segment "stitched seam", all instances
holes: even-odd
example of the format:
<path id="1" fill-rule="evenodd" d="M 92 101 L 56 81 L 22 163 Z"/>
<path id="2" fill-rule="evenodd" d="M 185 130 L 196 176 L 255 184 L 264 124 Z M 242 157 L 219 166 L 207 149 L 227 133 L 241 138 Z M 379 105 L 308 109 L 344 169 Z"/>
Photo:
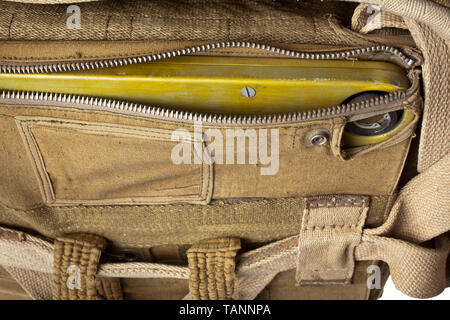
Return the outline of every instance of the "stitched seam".
<path id="1" fill-rule="evenodd" d="M 53 199 L 53 190 L 49 190 L 50 194 L 49 194 L 45 187 L 47 183 L 45 180 L 46 177 L 43 177 L 41 172 L 40 167 L 44 168 L 44 163 L 41 163 L 40 159 L 37 159 L 32 151 L 34 146 L 36 151 L 40 154 L 40 151 L 35 141 L 29 141 L 29 137 L 34 140 L 34 138 L 28 127 L 25 129 L 20 121 L 14 120 L 16 121 L 16 125 L 21 134 L 22 142 L 24 139 L 24 146 L 28 155 L 29 155 L 34 172 L 37 177 L 41 194 L 45 202 L 51 203 Z M 33 148 L 31 144 L 31 143 L 33 143 Z"/>
<path id="2" fill-rule="evenodd" d="M 358 225 L 354 224 L 350 225 L 346 224 L 340 225 L 331 224 L 333 225 L 316 225 L 309 227 L 304 228 L 303 230 L 311 231 L 315 231 L 334 230 L 353 229 L 359 228 L 358 227 Z"/>

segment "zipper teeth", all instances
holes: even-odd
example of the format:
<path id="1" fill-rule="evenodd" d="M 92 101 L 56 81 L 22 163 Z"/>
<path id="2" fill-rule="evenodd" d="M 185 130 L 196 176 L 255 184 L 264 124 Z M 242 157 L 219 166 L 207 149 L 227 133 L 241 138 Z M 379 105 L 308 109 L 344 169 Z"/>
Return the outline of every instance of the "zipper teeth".
<path id="1" fill-rule="evenodd" d="M 183 49 L 170 51 L 158 54 L 127 58 L 110 59 L 80 62 L 68 62 L 14 65 L 0 65 L 0 73 L 43 73 L 56 72 L 79 71 L 109 67 L 114 67 L 156 61 L 177 56 L 188 55 L 215 49 L 236 48 L 257 49 L 264 50 L 289 57 L 295 58 L 315 60 L 322 60 L 343 59 L 356 55 L 374 52 L 386 52 L 396 56 L 409 67 L 413 66 L 414 60 L 406 56 L 396 48 L 388 46 L 382 45 L 350 50 L 332 52 L 314 53 L 310 53 L 288 50 L 266 45 L 249 42 L 221 42 L 217 43 L 191 47 Z"/>
<path id="2" fill-rule="evenodd" d="M 255 115 L 217 115 L 174 110 L 174 109 L 155 107 L 110 99 L 66 94 L 38 92 L 12 91 L 2 91 L 0 97 L 4 100 L 37 101 L 58 102 L 64 104 L 73 104 L 97 107 L 112 111 L 123 111 L 128 112 L 171 120 L 184 121 L 198 121 L 211 124 L 232 125 L 278 124 L 285 123 L 311 120 L 324 119 L 330 117 L 343 115 L 372 108 L 378 105 L 386 104 L 397 100 L 404 99 L 407 95 L 405 91 L 396 91 L 385 95 L 355 103 L 343 104 L 336 106 L 325 108 L 298 112 L 279 114 Z"/>
<path id="3" fill-rule="evenodd" d="M 156 107 L 111 99 L 68 94 L 22 91 L 1 91 L 0 96 L 2 100 L 13 100 L 44 101 L 65 104 L 75 104 L 88 107 L 102 108 L 109 111 L 123 111 L 170 120 L 185 121 L 199 121 L 212 124 L 235 125 L 276 124 L 321 119 L 348 114 L 392 102 L 406 97 L 406 91 L 395 91 L 382 96 L 355 103 L 345 104 L 331 107 L 291 113 L 259 115 L 217 115 L 176 110 L 168 108 Z M 343 59 L 361 54 L 376 52 L 387 52 L 396 56 L 409 67 L 413 66 L 414 60 L 406 56 L 396 48 L 382 45 L 350 50 L 334 52 L 314 53 L 298 52 L 265 45 L 248 42 L 223 42 L 219 43 L 203 45 L 157 54 L 138 57 L 80 62 L 52 63 L 44 64 L 0 65 L 0 73 L 45 73 L 54 72 L 77 71 L 150 62 L 178 56 L 194 54 L 214 49 L 229 48 L 243 48 L 264 50 L 294 58 L 314 60 L 322 60 Z"/>

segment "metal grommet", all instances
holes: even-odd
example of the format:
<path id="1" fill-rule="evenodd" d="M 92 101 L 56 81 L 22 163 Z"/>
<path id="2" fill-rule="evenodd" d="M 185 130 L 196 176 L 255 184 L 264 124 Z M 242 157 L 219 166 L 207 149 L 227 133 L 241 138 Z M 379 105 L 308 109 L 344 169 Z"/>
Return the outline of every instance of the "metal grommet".
<path id="1" fill-rule="evenodd" d="M 322 146 L 328 142 L 329 137 L 329 133 L 328 131 L 324 129 L 319 129 L 321 130 L 315 130 L 308 135 L 308 139 L 311 144 L 315 146 Z"/>

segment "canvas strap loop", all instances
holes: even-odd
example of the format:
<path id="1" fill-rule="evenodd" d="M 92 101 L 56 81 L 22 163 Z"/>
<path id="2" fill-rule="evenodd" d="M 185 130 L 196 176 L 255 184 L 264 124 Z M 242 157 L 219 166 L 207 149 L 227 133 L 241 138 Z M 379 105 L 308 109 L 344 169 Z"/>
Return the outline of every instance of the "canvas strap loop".
<path id="1" fill-rule="evenodd" d="M 353 275 L 354 267 L 354 250 L 361 240 L 362 231 L 369 206 L 369 198 L 360 196 L 322 196 L 306 198 L 306 206 L 304 211 L 301 229 L 298 240 L 298 254 L 296 280 L 301 285 L 316 285 L 349 284 Z"/>
<path id="2" fill-rule="evenodd" d="M 378 9 L 368 4 L 360 4 L 356 8 L 352 17 L 352 30 L 363 33 L 368 33 L 372 31 L 384 28 L 392 28 L 407 29 L 405 23 L 401 17 L 391 13 L 387 11 L 375 11 Z"/>
<path id="3" fill-rule="evenodd" d="M 216 300 L 231 299 L 234 290 L 236 258 L 237 251 L 241 248 L 240 240 L 236 238 L 221 238 L 203 241 L 194 245 L 187 251 L 187 255 L 190 273 L 189 282 L 190 298 L 196 300 Z"/>
<path id="4" fill-rule="evenodd" d="M 111 297 L 118 297 L 118 284 L 116 279 L 114 283 L 106 284 L 109 279 L 103 279 L 101 283 L 97 283 L 96 275 L 102 251 L 106 248 L 107 242 L 104 238 L 95 235 L 87 234 L 74 234 L 61 237 L 56 239 L 54 245 L 53 279 L 52 283 L 53 299 L 60 300 L 92 300 L 103 299 L 97 290 L 98 284 L 102 293 L 111 293 Z"/>

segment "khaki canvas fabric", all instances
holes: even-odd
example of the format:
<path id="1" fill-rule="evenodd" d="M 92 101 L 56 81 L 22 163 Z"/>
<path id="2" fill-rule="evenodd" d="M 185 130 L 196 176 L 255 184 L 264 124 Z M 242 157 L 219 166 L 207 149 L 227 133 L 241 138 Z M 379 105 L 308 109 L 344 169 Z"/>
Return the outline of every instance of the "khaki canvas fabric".
<path id="1" fill-rule="evenodd" d="M 219 41 L 238 41 L 259 42 L 269 45 L 300 50 L 334 50 L 338 48 L 367 46 L 377 44 L 405 47 L 415 45 L 409 35 L 392 37 L 388 36 L 366 35 L 362 36 L 348 28 L 355 4 L 349 3 L 330 2 L 326 5 L 313 1 L 250 1 L 246 0 L 234 1 L 143 1 L 135 0 L 122 2 L 114 1 L 105 1 L 83 4 L 79 4 L 83 17 L 83 28 L 76 30 L 66 28 L 67 6 L 37 6 L 0 1 L 0 31 L 1 61 L 54 61 L 58 59 L 79 60 L 137 56 Z M 298 25 L 304 26 L 299 30 Z"/>
<path id="2" fill-rule="evenodd" d="M 289 1 L 257 1 L 251 0 L 230 2 L 217 0 L 211 1 L 144 1 L 134 0 L 125 2 L 107 1 L 79 4 L 83 17 L 83 28 L 76 30 L 67 29 L 65 25 L 67 18 L 66 5 L 36 6 L 1 1 L 1 18 L 0 39 L 7 40 L 161 40 L 170 41 L 174 40 L 253 41 L 279 41 L 285 43 L 313 43 L 349 45 L 369 41 L 341 27 L 341 22 L 350 19 L 354 4 L 331 2 L 326 6 L 314 1 L 303 2 Z M 302 30 L 298 29 L 298 24 L 306 26 Z"/>
<path id="3" fill-rule="evenodd" d="M 450 228 L 450 220 L 447 212 L 440 209 L 441 204 L 449 204 L 448 194 L 436 194 L 435 189 L 445 188 L 449 186 L 449 175 L 447 170 L 450 157 L 447 157 L 414 179 L 403 189 L 386 222 L 378 228 L 366 229 L 362 231 L 362 241 L 355 247 L 355 260 L 366 260 L 381 259 L 388 262 L 397 288 L 409 295 L 422 298 L 433 296 L 439 293 L 447 286 L 446 275 L 446 263 L 450 248 L 450 240 L 446 234 Z M 298 252 L 307 248 L 308 244 L 298 241 L 298 237 L 294 236 L 265 246 L 240 255 L 236 271 L 237 281 L 233 297 L 244 299 L 254 298 L 278 273 L 295 268 Z M 52 260 L 48 258 L 53 252 L 52 245 L 45 241 L 18 231 L 2 228 L 1 249 L 0 262 L 11 267 L 21 268 L 25 267 L 38 272 L 52 272 Z M 148 277 L 189 278 L 188 267 L 179 267 L 148 263 L 114 263 L 100 266 L 98 276 L 129 277 Z M 416 205 L 408 206 L 415 197 L 420 196 L 429 203 L 426 211 Z M 341 217 L 332 214 L 342 210 L 338 207 L 329 207 L 332 222 L 338 222 Z M 428 220 L 426 224 L 409 223 L 424 219 L 430 212 L 436 219 Z M 435 247 L 420 244 L 429 240 L 434 240 Z M 20 258 L 28 251 L 29 258 L 35 259 L 26 261 Z M 344 240 L 346 235 L 336 235 L 338 240 Z"/>
<path id="4" fill-rule="evenodd" d="M 1 102 L 0 107 L 0 175 L 0 226 L 31 232 L 23 233 L 1 228 L 1 246 L 17 252 L 12 258 L 0 255 L 1 262 L 32 298 L 47 298 L 52 295 L 49 276 L 53 269 L 54 239 L 76 231 L 90 233 L 109 239 L 112 251 L 144 252 L 149 257 L 154 246 L 171 245 L 182 248 L 181 255 L 194 243 L 220 237 L 239 237 L 245 253 L 227 261 L 237 269 L 228 276 L 237 278 L 226 297 L 251 299 L 257 297 L 300 298 L 344 296 L 354 298 L 377 298 L 381 292 L 368 290 L 362 275 L 367 265 L 354 260 L 387 261 L 397 287 L 413 297 L 431 297 L 445 289 L 445 262 L 448 256 L 447 219 L 448 200 L 436 186 L 447 187 L 435 177 L 445 174 L 442 160 L 448 153 L 447 123 L 442 119 L 448 98 L 448 68 L 446 64 L 448 33 L 437 2 L 420 10 L 422 1 L 398 1 L 372 1 L 404 20 L 411 34 L 362 34 L 348 29 L 356 3 L 241 0 L 236 2 L 212 1 L 157 2 L 153 1 L 102 2 L 79 4 L 84 13 L 84 28 L 80 31 L 65 29 L 66 5 L 34 6 L 0 1 L 0 60 L 4 63 L 69 60 L 74 61 L 149 54 L 212 41 L 251 41 L 275 44 L 287 48 L 323 51 L 382 44 L 396 46 L 411 54 L 417 54 L 414 41 L 424 56 L 423 74 L 425 95 L 425 113 L 420 140 L 419 171 L 424 172 L 413 186 L 404 190 L 391 211 L 399 181 L 422 106 L 419 87 L 415 86 L 410 98 L 393 108 L 414 110 L 416 118 L 409 128 L 387 143 L 354 150 L 341 150 L 340 138 L 347 119 L 342 117 L 280 125 L 239 126 L 243 129 L 279 130 L 279 173 L 273 176 L 260 176 L 261 165 L 187 165 L 179 168 L 170 162 L 170 133 L 180 128 L 193 132 L 192 123 L 182 123 L 69 105 Z M 323 244 L 325 236 L 301 238 L 310 196 L 342 195 L 367 197 L 368 206 L 349 232 L 326 234 L 336 238 L 332 245 L 322 245 L 321 256 L 334 252 L 336 258 L 331 261 L 310 260 L 311 269 L 338 266 L 346 272 L 319 278 L 352 285 L 345 288 L 332 286 L 292 289 L 292 295 L 276 293 L 285 282 L 294 285 L 296 276 L 304 266 L 302 260 L 311 256 L 302 246 L 311 242 L 313 252 Z M 189 288 L 189 276 L 202 269 L 192 262 L 193 268 L 143 261 L 126 263 L 102 263 L 90 275 L 102 280 L 91 282 L 89 297 L 166 297 L 183 298 Z M 305 138 L 316 129 L 328 130 L 330 143 L 322 147 L 311 146 Z M 249 49 L 240 51 L 223 49 L 217 55 L 274 56 Z M 338 209 L 323 218 L 332 225 L 347 213 L 362 213 L 356 210 Z M 159 295 L 148 290 L 174 284 L 173 290 Z M 423 203 L 433 203 L 431 218 L 423 215 Z M 148 286 L 136 283 L 138 278 L 156 278 L 147 281 Z M 425 247 L 421 242 L 431 240 L 436 248 Z M 224 133 L 227 126 L 210 126 Z M 404 263 L 415 263 L 418 267 L 409 269 Z M 257 256 L 262 266 L 252 265 Z M 40 279 L 40 286 L 33 285 L 33 279 Z M 127 279 L 108 281 L 110 277 Z M 148 173 L 148 167 L 159 168 Z M 280 256 L 272 261 L 274 252 Z M 191 283 L 191 294 L 196 292 Z"/>
<path id="5" fill-rule="evenodd" d="M 76 231 L 78 225 L 83 231 L 101 235 L 108 239 L 116 247 L 133 251 L 139 248 L 148 248 L 164 244 L 189 244 L 206 239 L 230 235 L 244 239 L 247 244 L 255 244 L 281 239 L 298 233 L 300 228 L 304 203 L 303 198 L 285 198 L 281 199 L 236 201 L 237 202 L 216 201 L 207 206 L 172 205 L 168 206 L 143 206 L 135 207 L 131 206 L 103 207 L 92 206 L 48 208 L 26 211 L 14 210 L 3 206 L 1 210 L 1 220 L 7 225 L 13 225 L 27 229 L 34 229 L 39 233 L 52 238 Z M 367 224 L 371 226 L 379 226 L 387 215 L 395 197 L 394 195 L 383 197 L 371 197 L 371 207 L 368 213 Z M 123 232 L 119 233 L 114 226 L 120 225 Z M 108 215 L 104 214 L 104 209 L 108 209 Z"/>
<path id="6" fill-rule="evenodd" d="M 152 194 L 157 200 L 151 203 L 206 203 L 211 199 L 262 198 L 292 197 L 340 192 L 350 194 L 366 194 L 385 197 L 394 193 L 409 146 L 413 125 L 404 132 L 404 137 L 393 146 L 387 144 L 363 149 L 360 156 L 353 152 L 351 161 L 342 160 L 338 151 L 340 135 L 346 120 L 339 118 L 285 125 L 253 126 L 243 126 L 234 135 L 244 137 L 247 129 L 265 130 L 279 132 L 279 148 L 278 171 L 273 175 L 261 175 L 261 170 L 268 165 L 240 164 L 216 164 L 213 171 L 210 165 L 184 164 L 179 167 L 164 164 L 171 161 L 171 145 L 158 142 L 162 135 L 168 138 L 174 130 L 182 128 L 179 124 L 159 120 L 123 116 L 109 112 L 39 106 L 3 105 L 0 109 L 2 135 L 9 138 L 0 141 L 6 152 L 0 155 L 3 161 L 0 199 L 5 206 L 19 210 L 48 210 L 43 203 L 59 205 L 71 203 L 81 205 L 93 204 L 102 205 L 142 203 L 142 190 L 154 189 L 155 181 L 167 181 L 166 187 Z M 319 148 L 306 142 L 309 133 L 319 129 L 327 130 L 333 143 Z M 104 180 L 111 165 L 120 173 L 119 178 L 121 184 L 113 194 Z M 399 108 L 403 106 L 419 112 L 422 105 L 417 87 L 410 98 L 393 107 Z M 148 131 L 147 135 L 155 137 L 155 131 L 161 136 L 147 140 L 135 136 L 123 136 L 129 131 L 138 132 Z M 160 168 L 157 172 L 143 176 L 132 173 L 142 171 L 149 163 Z M 119 144 L 127 151 L 106 162 L 112 148 Z M 147 159 L 144 151 L 159 148 L 160 152 L 151 155 L 154 159 Z M 83 178 L 90 176 L 90 182 L 80 189 L 77 185 Z M 65 199 L 64 188 L 79 190 Z M 212 126 L 226 136 L 226 127 Z M 195 129 L 192 125 L 184 125 L 185 129 L 191 132 Z M 65 172 L 64 166 L 74 167 L 73 171 Z M 390 165 L 373 167 L 374 163 L 385 163 Z M 244 146 L 235 143 L 233 152 Z M 193 178 L 198 181 L 193 185 L 188 181 Z M 248 184 L 240 183 L 244 175 Z M 64 161 L 58 160 L 63 151 Z M 293 170 L 292 165 L 298 166 L 299 170 Z M 342 174 L 336 177 L 335 171 Z M 385 152 L 387 148 L 394 152 Z M 328 177 L 323 180 L 316 177 Z M 373 183 L 381 180 L 385 183 Z M 210 126 L 204 125 L 205 130 Z"/>
<path id="7" fill-rule="evenodd" d="M 319 121 L 312 125 L 280 126 L 280 173 L 265 179 L 260 175 L 259 168 L 252 165 L 215 165 L 213 199 L 230 198 L 248 198 L 248 200 L 224 205 L 219 201 L 211 206 L 172 205 L 168 207 L 160 206 L 113 206 L 104 198 L 104 206 L 92 206 L 54 207 L 42 206 L 44 200 L 39 190 L 39 181 L 31 169 L 25 170 L 4 169 L 11 177 L 11 181 L 25 181 L 21 191 L 10 190 L 22 186 L 4 181 L 3 200 L 5 204 L 1 213 L 3 223 L 25 227 L 50 237 L 55 237 L 75 231 L 72 226 L 83 225 L 83 231 L 104 236 L 120 247 L 150 247 L 155 245 L 192 243 L 213 236 L 225 235 L 230 232 L 251 242 L 272 241 L 298 232 L 299 221 L 297 207 L 303 202 L 287 202 L 292 209 L 274 207 L 272 211 L 264 209 L 278 204 L 276 199 L 256 202 L 259 209 L 259 216 L 254 210 L 252 198 L 263 197 L 275 198 L 288 196 L 293 197 L 321 193 L 347 192 L 353 194 L 373 194 L 377 210 L 369 214 L 369 223 L 380 223 L 384 218 L 389 199 L 395 192 L 395 188 L 409 145 L 409 138 L 389 148 L 376 150 L 350 161 L 341 160 L 335 157 L 328 146 L 317 148 L 303 142 L 307 133 L 316 128 L 331 128 L 333 121 Z M 24 143 L 15 121 L 11 116 L 19 113 L 26 116 L 43 114 L 51 116 L 48 109 L 13 106 L 4 109 L 7 115 L 3 129 L 11 138 L 2 142 L 6 148 L 19 146 Z M 99 112 L 54 110 L 54 115 L 70 115 L 72 119 L 97 119 L 111 123 L 151 125 L 155 126 L 156 122 L 147 120 L 116 116 Z M 27 168 L 34 163 L 26 157 L 13 161 L 5 160 L 5 164 Z M 222 224 L 223 215 L 215 213 L 214 206 L 230 208 L 226 225 Z M 117 224 L 130 230 L 125 237 L 115 231 Z M 373 163 L 389 163 L 389 166 L 373 167 Z M 349 172 L 344 175 L 334 177 L 334 172 Z M 55 135 L 47 142 L 50 147 L 54 144 Z M 13 198 L 18 196 L 28 200 L 20 202 Z M 243 175 L 247 175 L 247 184 L 242 183 Z M 169 124 L 161 124 L 162 128 L 174 127 Z M 293 170 L 292 164 L 299 165 L 299 170 Z M 385 184 L 374 184 L 381 179 Z M 90 159 L 91 165 L 95 165 L 95 159 Z M 103 213 L 106 207 L 108 211 L 107 217 Z M 316 177 L 328 177 L 325 181 Z M 305 167 L 311 168 L 307 171 L 300 169 Z M 15 156 L 13 152 L 4 155 Z M 324 163 L 315 167 L 314 163 Z M 218 229 L 217 222 L 223 227 Z M 165 158 L 160 161 L 171 161 Z M 177 233 L 171 231 L 184 230 Z M 27 154 L 23 151 L 17 154 Z"/>

